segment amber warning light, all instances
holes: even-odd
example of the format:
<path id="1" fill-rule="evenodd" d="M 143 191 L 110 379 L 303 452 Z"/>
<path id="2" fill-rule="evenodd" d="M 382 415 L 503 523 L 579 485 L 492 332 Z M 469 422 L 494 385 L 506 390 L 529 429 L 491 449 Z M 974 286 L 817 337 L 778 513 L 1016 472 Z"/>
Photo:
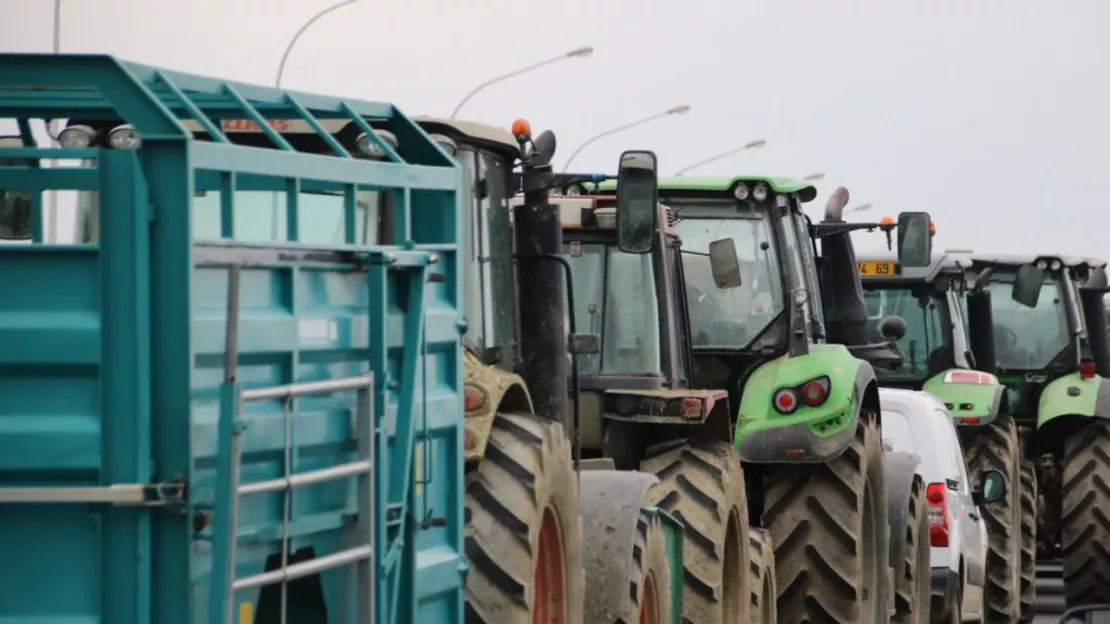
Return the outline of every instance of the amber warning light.
<path id="1" fill-rule="evenodd" d="M 521 118 L 516 120 L 512 123 L 511 130 L 512 134 L 516 137 L 518 141 L 530 140 L 532 132 L 530 124 L 526 119 Z"/>

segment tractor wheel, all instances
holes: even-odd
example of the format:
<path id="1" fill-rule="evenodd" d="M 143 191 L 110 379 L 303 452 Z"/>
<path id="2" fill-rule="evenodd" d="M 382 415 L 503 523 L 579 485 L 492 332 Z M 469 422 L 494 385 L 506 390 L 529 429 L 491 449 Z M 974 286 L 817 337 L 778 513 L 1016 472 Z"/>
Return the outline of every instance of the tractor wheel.
<path id="1" fill-rule="evenodd" d="M 762 529 L 751 528 L 749 540 L 750 550 L 750 571 L 749 586 L 751 599 L 749 624 L 778 624 L 776 605 L 777 595 L 773 549 L 769 533 Z"/>
<path id="2" fill-rule="evenodd" d="M 1061 517 L 1062 521 L 1062 562 L 1066 603 L 1070 607 L 1086 604 L 1110 603 L 1110 422 L 1099 419 L 1084 426 L 1065 440 L 1063 468 Z"/>
<path id="3" fill-rule="evenodd" d="M 896 592 L 895 596 L 896 614 L 891 620 L 898 624 L 928 624 L 930 620 L 931 580 L 931 547 L 928 521 L 925 483 L 920 477 L 915 476 L 908 496 L 905 529 L 905 534 L 901 536 L 891 535 L 891 540 L 900 539 L 904 542 L 902 562 L 891 562 L 896 572 L 895 579 Z"/>
<path id="4" fill-rule="evenodd" d="M 466 582 L 466 618 L 468 623 L 509 624 L 564 623 L 578 620 L 583 608 L 584 590 L 582 526 L 578 508 L 577 478 L 572 464 L 570 447 L 561 425 L 532 415 L 499 413 L 494 419 L 484 459 L 467 477 L 467 500 L 468 523 L 465 528 L 465 553 L 471 567 Z"/>
<path id="5" fill-rule="evenodd" d="M 589 470 L 581 473 L 580 508 L 584 527 L 585 549 L 583 556 L 586 574 L 585 611 L 582 615 L 584 622 L 639 624 L 669 624 L 672 610 L 671 586 L 681 581 L 673 576 L 662 519 L 656 514 L 648 513 L 644 508 L 648 503 L 646 493 L 659 482 L 654 476 L 637 471 Z"/>
<path id="6" fill-rule="evenodd" d="M 764 510 L 761 525 L 769 529 L 774 548 L 778 593 L 777 606 L 779 621 L 785 623 L 818 622 L 888 622 L 889 525 L 884 478 L 884 459 L 880 431 L 875 415 L 865 411 L 861 416 L 852 442 L 840 456 L 824 464 L 793 464 L 778 466 L 766 475 Z"/>
<path id="7" fill-rule="evenodd" d="M 729 443 L 715 441 L 690 443 L 647 459 L 642 464 L 642 470 L 656 475 L 660 482 L 648 494 L 649 503 L 666 511 L 685 525 L 683 545 L 684 561 L 684 614 L 689 624 L 730 624 L 743 621 L 749 605 L 747 565 L 749 561 L 748 519 L 745 483 L 738 453 Z"/>
<path id="8" fill-rule="evenodd" d="M 1034 618 L 1036 558 L 1037 552 L 1037 511 L 1038 491 L 1035 466 L 1032 461 L 1021 461 L 1021 517 L 1020 622 L 1032 622 Z"/>
<path id="9" fill-rule="evenodd" d="M 1004 477 L 1006 491 L 1003 498 L 993 503 L 981 506 L 981 514 L 986 524 L 988 538 L 987 579 L 984 594 L 986 622 L 1016 622 L 1020 613 L 1020 580 L 1022 539 L 1021 532 L 1022 515 L 1021 506 L 1020 469 L 1021 459 L 1018 434 L 1014 420 L 1009 415 L 1002 415 L 981 429 L 968 449 L 967 462 L 972 485 L 979 483 L 982 473 L 988 470 L 998 470 Z"/>

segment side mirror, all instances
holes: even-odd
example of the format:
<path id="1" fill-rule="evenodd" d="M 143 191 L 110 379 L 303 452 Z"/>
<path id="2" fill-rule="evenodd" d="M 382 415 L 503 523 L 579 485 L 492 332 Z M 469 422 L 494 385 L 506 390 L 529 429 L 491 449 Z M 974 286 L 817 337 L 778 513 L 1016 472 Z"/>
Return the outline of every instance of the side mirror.
<path id="1" fill-rule="evenodd" d="M 618 245 L 622 252 L 639 254 L 648 253 L 653 249 L 659 215 L 657 179 L 657 160 L 655 154 L 649 151 L 626 151 L 621 154 L 617 180 L 617 223 Z"/>
<path id="2" fill-rule="evenodd" d="M 1065 611 L 1058 624 L 1102 624 L 1110 622 L 1110 604 L 1097 604 L 1077 607 Z"/>
<path id="3" fill-rule="evenodd" d="M 709 245 L 708 250 L 712 274 L 716 285 L 719 289 L 739 287 L 742 283 L 738 257 L 734 241 L 731 237 L 712 241 Z"/>
<path id="4" fill-rule="evenodd" d="M 1026 264 L 1018 268 L 1011 295 L 1013 300 L 1028 307 L 1036 307 L 1039 300 L 1042 285 L 1047 273 L 1033 264 Z"/>
<path id="5" fill-rule="evenodd" d="M 536 167 L 543 167 L 549 165 L 555 155 L 557 144 L 556 135 L 550 130 L 545 130 L 533 140 L 533 148 L 530 154 L 531 166 Z"/>
<path id="6" fill-rule="evenodd" d="M 932 247 L 931 218 L 928 212 L 903 212 L 898 215 L 897 228 L 897 251 L 899 265 L 905 267 L 926 267 L 930 265 Z"/>
<path id="7" fill-rule="evenodd" d="M 981 474 L 979 487 L 973 491 L 973 498 L 976 505 L 987 504 L 996 502 L 1002 499 L 1006 492 L 1006 487 L 1003 474 L 997 470 L 987 470 Z"/>
<path id="8" fill-rule="evenodd" d="M 907 334 L 907 325 L 905 321 L 902 317 L 895 315 L 890 315 L 885 317 L 879 322 L 878 327 L 880 334 L 886 339 L 895 342 L 902 339 Z"/>

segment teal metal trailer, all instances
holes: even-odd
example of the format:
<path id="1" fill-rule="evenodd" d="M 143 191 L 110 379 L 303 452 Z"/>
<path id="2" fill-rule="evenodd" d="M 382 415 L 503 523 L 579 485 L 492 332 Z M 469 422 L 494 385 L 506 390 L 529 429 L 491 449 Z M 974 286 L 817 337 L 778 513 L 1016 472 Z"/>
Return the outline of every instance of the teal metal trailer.
<path id="1" fill-rule="evenodd" d="M 462 369 L 459 248 L 462 177 L 453 160 L 413 122 L 391 105 L 338 99 L 214 80 L 93 56 L 0 55 L 0 118 L 17 120 L 23 147 L 0 147 L 0 197 L 22 197 L 5 212 L 30 206 L 29 245 L 0 245 L 0 613 L 1 623 L 133 624 L 462 622 L 463 595 Z M 77 190 L 98 220 L 96 242 L 44 241 L 42 196 L 55 189 Z M 30 129 L 47 119 L 123 120 L 122 141 L 89 135 L 72 150 L 35 147 Z M 390 195 L 395 245 L 355 244 L 360 192 Z M 250 193 L 271 193 L 284 212 L 281 240 L 244 241 L 237 234 L 251 217 L 238 208 Z M 301 153 L 268 126 L 273 119 L 303 119 L 334 154 Z M 249 119 L 263 128 L 273 147 L 232 145 L 221 130 L 222 119 Z M 337 218 L 343 243 L 297 242 L 301 224 Z M 215 195 L 219 237 L 204 236 L 197 201 Z M 381 161 L 352 156 L 359 139 L 374 144 Z M 321 124 L 335 119 L 347 121 L 351 131 L 332 136 Z M 75 159 L 79 166 L 44 167 L 43 159 Z M 321 197 L 338 204 L 332 217 L 318 210 Z M 392 146 L 371 129 L 371 123 L 393 136 Z"/>

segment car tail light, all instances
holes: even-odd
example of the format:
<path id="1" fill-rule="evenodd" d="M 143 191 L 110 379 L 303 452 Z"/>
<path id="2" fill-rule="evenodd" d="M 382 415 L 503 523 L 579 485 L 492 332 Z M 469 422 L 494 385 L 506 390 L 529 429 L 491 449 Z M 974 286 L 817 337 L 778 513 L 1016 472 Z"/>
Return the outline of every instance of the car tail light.
<path id="1" fill-rule="evenodd" d="M 1079 371 L 1081 379 L 1089 379 L 1095 377 L 1097 372 L 1095 362 L 1092 360 L 1081 360 L 1079 367 Z"/>
<path id="2" fill-rule="evenodd" d="M 801 391 L 802 401 L 808 406 L 814 407 L 822 404 L 827 400 L 830 381 L 828 377 L 823 376 L 809 381 L 803 384 Z"/>
<path id="3" fill-rule="evenodd" d="M 944 483 L 932 483 L 928 485 L 926 494 L 930 539 L 931 547 L 947 547 L 949 542 L 947 504 L 947 491 Z"/>
<path id="4" fill-rule="evenodd" d="M 946 373 L 943 378 L 943 383 L 977 384 L 984 385 L 992 385 L 998 383 L 997 378 L 993 375 L 989 373 L 975 371 L 957 370 L 953 370 Z"/>
<path id="5" fill-rule="evenodd" d="M 796 391 L 792 388 L 784 388 L 779 390 L 773 395 L 772 401 L 776 410 L 783 414 L 788 414 L 793 412 L 797 409 L 799 401 Z"/>

